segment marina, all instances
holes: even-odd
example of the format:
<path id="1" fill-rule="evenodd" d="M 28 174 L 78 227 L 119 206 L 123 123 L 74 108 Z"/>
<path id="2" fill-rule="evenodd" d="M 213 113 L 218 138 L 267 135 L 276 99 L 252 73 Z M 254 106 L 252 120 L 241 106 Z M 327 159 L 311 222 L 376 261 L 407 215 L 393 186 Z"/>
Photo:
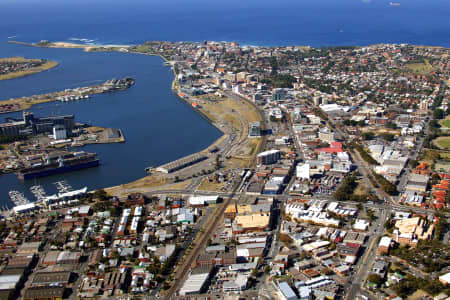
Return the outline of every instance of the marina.
<path id="1" fill-rule="evenodd" d="M 59 193 L 66 193 L 72 191 L 73 189 L 68 183 L 67 181 L 63 180 L 62 181 L 58 181 L 54 183 Z"/>
<path id="2" fill-rule="evenodd" d="M 9 192 L 9 196 L 11 200 L 11 201 L 15 206 L 19 206 L 29 204 L 30 202 L 24 195 L 23 193 L 15 190 L 13 190 Z"/>
<path id="3" fill-rule="evenodd" d="M 0 215 L 7 218 L 12 212 L 17 213 L 38 209 L 42 207 L 57 208 L 69 204 L 77 204 L 79 201 L 79 197 L 86 195 L 88 191 L 87 187 L 75 190 L 72 187 L 66 180 L 62 180 L 53 183 L 53 184 L 58 192 L 52 195 L 47 195 L 44 189 L 41 185 L 35 185 L 30 187 L 29 189 L 31 193 L 35 197 L 36 201 L 30 201 L 23 193 L 16 190 L 12 190 L 8 192 L 12 205 L 6 204 L 0 206 Z"/>
<path id="4" fill-rule="evenodd" d="M 35 196 L 37 201 L 43 201 L 47 196 L 47 195 L 43 187 L 39 185 L 35 185 L 30 188 L 31 193 Z"/>

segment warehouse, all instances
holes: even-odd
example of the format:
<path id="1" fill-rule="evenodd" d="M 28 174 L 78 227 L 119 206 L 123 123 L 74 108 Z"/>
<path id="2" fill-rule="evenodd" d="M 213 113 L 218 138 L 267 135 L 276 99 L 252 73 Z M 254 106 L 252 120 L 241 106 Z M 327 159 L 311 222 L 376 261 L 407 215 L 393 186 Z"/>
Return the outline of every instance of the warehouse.
<path id="1" fill-rule="evenodd" d="M 192 155 L 191 155 L 177 160 L 166 164 L 159 167 L 156 170 L 163 173 L 171 173 L 195 164 L 199 162 L 207 159 L 207 157 L 203 155 L 197 153 Z"/>
<path id="2" fill-rule="evenodd" d="M 44 258 L 42 262 L 43 265 L 56 265 L 58 257 L 60 253 L 60 251 L 48 251 Z"/>
<path id="3" fill-rule="evenodd" d="M 15 293 L 16 291 L 17 286 L 19 286 L 21 282 L 22 278 L 22 274 L 18 274 L 20 275 L 0 275 L 0 299 L 11 299 Z"/>
<path id="4" fill-rule="evenodd" d="M 278 284 L 278 294 L 280 298 L 280 299 L 287 300 L 294 300 L 298 298 L 292 289 L 287 283 L 288 282 L 282 282 Z"/>
<path id="5" fill-rule="evenodd" d="M 184 296 L 186 295 L 199 293 L 203 292 L 207 284 L 210 274 L 211 268 L 209 267 L 198 267 L 200 268 L 195 268 L 189 276 L 184 283 L 183 287 L 179 290 L 180 295 Z"/>
<path id="6" fill-rule="evenodd" d="M 19 247 L 17 251 L 18 254 L 29 254 L 33 253 L 38 254 L 39 251 L 41 247 L 41 242 L 26 242 L 19 246 Z"/>
<path id="7" fill-rule="evenodd" d="M 34 203 L 30 203 L 26 204 L 13 207 L 13 210 L 15 214 L 20 214 L 29 212 L 34 210 L 38 208 Z"/>
<path id="8" fill-rule="evenodd" d="M 218 202 L 219 198 L 220 197 L 216 195 L 214 196 L 190 196 L 188 200 L 189 206 L 194 207 L 202 207 L 208 204 L 214 204 Z"/>
<path id="9" fill-rule="evenodd" d="M 65 288 L 63 287 L 33 287 L 31 288 L 27 288 L 24 293 L 23 299 L 26 300 L 42 300 L 40 299 L 58 300 L 63 299 Z"/>
<path id="10" fill-rule="evenodd" d="M 44 271 L 42 272 L 36 272 L 33 277 L 31 284 L 32 287 L 43 286 L 64 286 L 68 284 L 70 280 L 71 274 L 71 272 L 65 271 L 54 271 L 52 272 L 48 271 Z"/>
<path id="11" fill-rule="evenodd" d="M 81 254 L 80 252 L 76 252 L 62 251 L 58 256 L 56 263 L 59 264 L 78 264 L 79 260 L 80 260 Z"/>

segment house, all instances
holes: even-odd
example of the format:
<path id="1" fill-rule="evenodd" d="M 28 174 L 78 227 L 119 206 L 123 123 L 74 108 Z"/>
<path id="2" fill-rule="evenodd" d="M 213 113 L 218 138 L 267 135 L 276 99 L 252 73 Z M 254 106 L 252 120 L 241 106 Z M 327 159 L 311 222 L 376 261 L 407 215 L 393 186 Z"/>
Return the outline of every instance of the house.
<path id="1" fill-rule="evenodd" d="M 373 264 L 372 268 L 370 272 L 374 274 L 376 274 L 382 277 L 384 277 L 386 274 L 388 269 L 387 266 L 386 262 L 378 260 Z"/>

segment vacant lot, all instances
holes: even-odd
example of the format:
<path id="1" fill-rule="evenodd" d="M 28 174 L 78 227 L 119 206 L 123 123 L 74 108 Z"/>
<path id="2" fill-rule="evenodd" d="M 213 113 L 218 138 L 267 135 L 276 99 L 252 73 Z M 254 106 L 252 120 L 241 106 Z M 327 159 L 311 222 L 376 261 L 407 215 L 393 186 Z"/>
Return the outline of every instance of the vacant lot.
<path id="1" fill-rule="evenodd" d="M 226 186 L 226 182 L 217 182 L 213 180 L 211 181 L 210 182 L 209 178 L 204 178 L 200 185 L 197 188 L 197 190 L 204 191 L 220 191 L 221 189 L 222 188 Z"/>
<path id="2" fill-rule="evenodd" d="M 369 189 L 366 184 L 362 181 L 360 181 L 359 180 L 358 185 L 354 191 L 354 194 L 360 196 L 365 195 L 369 193 Z"/>

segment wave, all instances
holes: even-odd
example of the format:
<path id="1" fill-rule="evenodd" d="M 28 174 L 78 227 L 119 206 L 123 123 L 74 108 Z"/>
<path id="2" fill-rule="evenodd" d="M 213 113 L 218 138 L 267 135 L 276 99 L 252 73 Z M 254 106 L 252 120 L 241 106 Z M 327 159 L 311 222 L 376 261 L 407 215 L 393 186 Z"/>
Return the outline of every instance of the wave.
<path id="1" fill-rule="evenodd" d="M 18 37 L 18 35 L 12 35 L 14 36 L 9 36 L 6 38 L 10 39 Z"/>
<path id="2" fill-rule="evenodd" d="M 97 39 L 80 38 L 73 37 L 71 37 L 67 39 L 71 41 L 76 41 L 86 44 L 92 44 L 99 40 Z"/>

